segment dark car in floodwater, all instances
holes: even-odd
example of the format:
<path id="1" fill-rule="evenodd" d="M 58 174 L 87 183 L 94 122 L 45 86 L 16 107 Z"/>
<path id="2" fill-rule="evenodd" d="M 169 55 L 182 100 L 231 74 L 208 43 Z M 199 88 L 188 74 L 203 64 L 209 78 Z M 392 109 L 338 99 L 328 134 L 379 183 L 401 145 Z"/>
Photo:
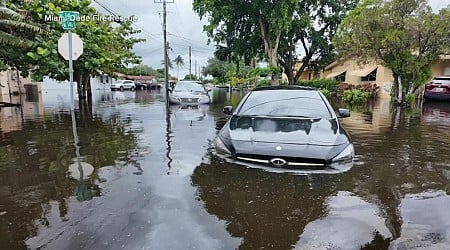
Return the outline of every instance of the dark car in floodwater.
<path id="1" fill-rule="evenodd" d="M 230 106 L 224 107 L 224 113 L 231 115 L 231 117 L 220 131 L 214 143 L 216 151 L 219 155 L 235 160 L 265 165 L 273 167 L 298 169 L 296 168 L 325 167 L 335 163 L 352 162 L 354 155 L 354 148 L 350 138 L 339 122 L 338 118 L 349 117 L 351 113 L 345 109 L 339 109 L 339 117 L 335 112 L 325 96 L 318 89 L 296 86 L 280 86 L 276 87 L 265 87 L 257 88 L 247 94 L 235 110 Z"/>

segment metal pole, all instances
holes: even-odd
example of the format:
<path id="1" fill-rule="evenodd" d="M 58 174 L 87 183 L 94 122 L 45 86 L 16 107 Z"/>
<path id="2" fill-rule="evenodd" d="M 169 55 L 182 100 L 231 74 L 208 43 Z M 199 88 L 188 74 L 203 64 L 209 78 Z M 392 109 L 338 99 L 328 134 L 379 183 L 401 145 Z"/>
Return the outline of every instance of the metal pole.
<path id="1" fill-rule="evenodd" d="M 69 54 L 69 73 L 70 91 L 70 96 L 71 106 L 71 110 L 74 110 L 74 102 L 73 77 L 73 69 L 72 50 L 72 33 L 70 29 L 68 32 L 68 42 L 69 50 L 68 48 Z"/>
<path id="2" fill-rule="evenodd" d="M 164 50 L 165 78 L 165 89 L 166 107 L 170 106 L 169 105 L 169 91 L 168 72 L 168 55 L 167 50 L 168 48 L 167 43 L 166 24 L 166 1 L 164 0 L 163 3 L 163 26 L 164 46 Z"/>
<path id="3" fill-rule="evenodd" d="M 192 76 L 191 67 L 191 46 L 189 46 L 189 80 L 191 80 L 191 74 Z"/>

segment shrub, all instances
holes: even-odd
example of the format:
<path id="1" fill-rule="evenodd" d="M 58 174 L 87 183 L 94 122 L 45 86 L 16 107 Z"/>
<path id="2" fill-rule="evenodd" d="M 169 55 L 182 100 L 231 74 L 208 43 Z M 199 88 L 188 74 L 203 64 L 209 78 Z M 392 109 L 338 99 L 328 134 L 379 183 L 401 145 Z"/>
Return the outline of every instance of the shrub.
<path id="1" fill-rule="evenodd" d="M 415 102 L 415 95 L 412 93 L 408 93 L 405 98 L 406 102 L 409 104 L 411 104 Z"/>
<path id="2" fill-rule="evenodd" d="M 331 98 L 333 93 L 327 89 L 319 89 L 326 98 L 329 99 Z"/>
<path id="3" fill-rule="evenodd" d="M 298 81 L 298 85 L 310 87 L 314 87 L 321 90 L 327 89 L 330 93 L 335 93 L 337 89 L 339 82 L 333 79 L 318 79 L 316 80 L 304 80 Z"/>
<path id="4" fill-rule="evenodd" d="M 260 80 L 256 86 L 257 87 L 262 87 L 271 86 L 271 80 L 263 79 L 265 80 Z"/>
<path id="5" fill-rule="evenodd" d="M 371 93 L 358 89 L 352 89 L 350 90 L 346 90 L 342 93 L 342 97 L 343 101 L 351 105 L 360 104 L 362 104 L 366 102 L 369 97 L 370 97 Z"/>

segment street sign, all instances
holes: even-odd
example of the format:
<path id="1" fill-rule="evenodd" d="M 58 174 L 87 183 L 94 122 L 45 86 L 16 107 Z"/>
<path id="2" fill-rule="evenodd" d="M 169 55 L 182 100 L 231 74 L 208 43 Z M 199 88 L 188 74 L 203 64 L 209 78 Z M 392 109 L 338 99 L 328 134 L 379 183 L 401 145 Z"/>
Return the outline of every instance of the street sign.
<path id="1" fill-rule="evenodd" d="M 76 34 L 72 32 L 72 60 L 77 60 L 79 57 L 83 52 L 83 42 L 80 37 Z M 68 33 L 64 33 L 58 41 L 58 52 L 62 55 L 64 59 L 69 60 L 69 38 Z"/>
<path id="2" fill-rule="evenodd" d="M 75 28 L 76 27 L 76 23 L 75 22 L 79 17 L 79 12 L 73 11 L 60 11 L 58 14 L 59 16 L 64 30 L 70 30 Z"/>

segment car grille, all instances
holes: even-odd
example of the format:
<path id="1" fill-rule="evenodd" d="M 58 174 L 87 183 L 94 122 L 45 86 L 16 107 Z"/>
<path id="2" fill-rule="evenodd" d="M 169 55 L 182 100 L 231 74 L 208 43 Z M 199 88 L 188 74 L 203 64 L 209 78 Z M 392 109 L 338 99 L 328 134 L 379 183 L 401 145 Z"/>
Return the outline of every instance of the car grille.
<path id="1" fill-rule="evenodd" d="M 199 98 L 180 98 L 183 103 L 198 103 Z"/>
<path id="2" fill-rule="evenodd" d="M 244 161 L 270 165 L 275 167 L 288 168 L 310 168 L 323 167 L 326 165 L 326 161 L 322 159 L 305 158 L 297 157 L 272 156 L 261 155 L 249 154 L 236 154 L 237 159 Z M 281 164 L 282 165 L 276 165 Z"/>

